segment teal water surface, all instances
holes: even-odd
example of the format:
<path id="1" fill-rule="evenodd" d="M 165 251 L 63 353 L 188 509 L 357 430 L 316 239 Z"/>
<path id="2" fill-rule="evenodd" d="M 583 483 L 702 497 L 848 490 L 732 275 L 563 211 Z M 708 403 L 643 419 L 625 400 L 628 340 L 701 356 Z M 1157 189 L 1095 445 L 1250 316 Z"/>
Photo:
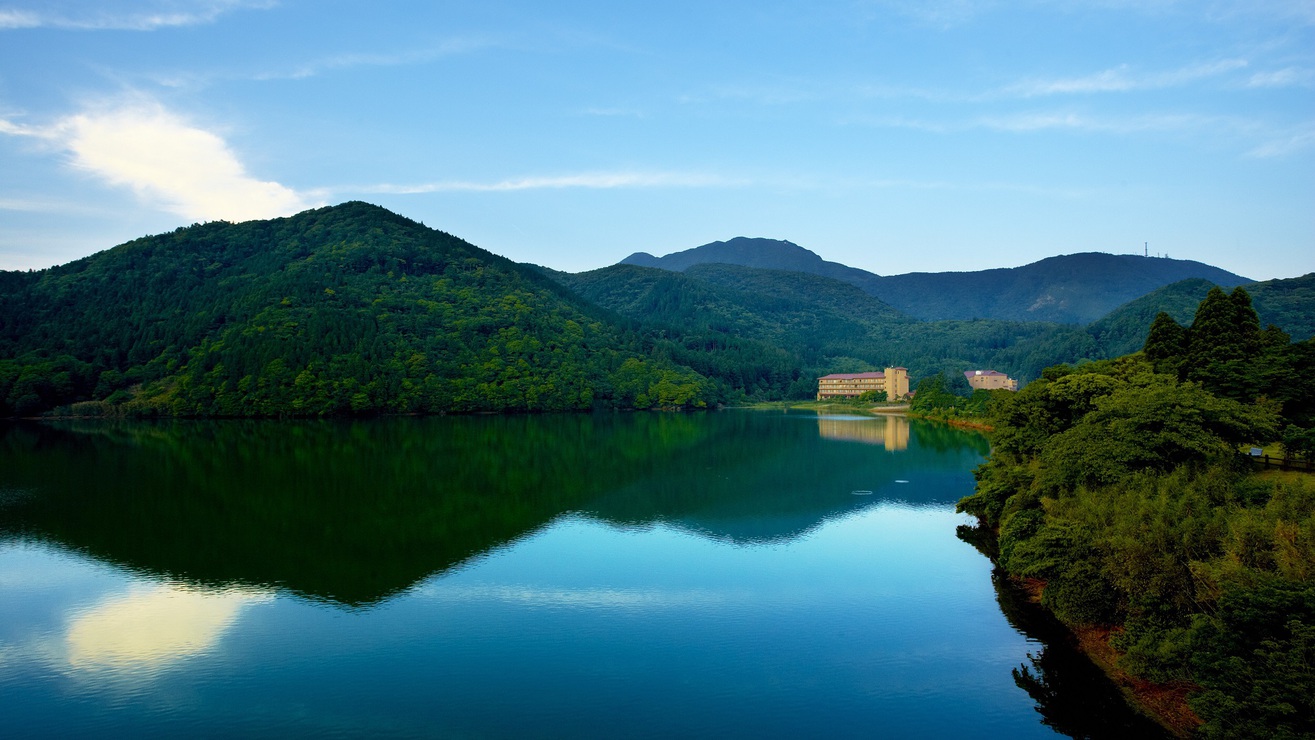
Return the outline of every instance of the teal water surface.
<path id="1" fill-rule="evenodd" d="M 954 534 L 968 520 L 952 510 L 989 448 L 982 436 L 909 420 L 769 412 L 284 421 L 81 423 L 0 425 L 0 736 L 799 737 L 1030 737 L 1123 735 L 1146 728 L 1010 594 L 997 590 L 989 561 Z"/>

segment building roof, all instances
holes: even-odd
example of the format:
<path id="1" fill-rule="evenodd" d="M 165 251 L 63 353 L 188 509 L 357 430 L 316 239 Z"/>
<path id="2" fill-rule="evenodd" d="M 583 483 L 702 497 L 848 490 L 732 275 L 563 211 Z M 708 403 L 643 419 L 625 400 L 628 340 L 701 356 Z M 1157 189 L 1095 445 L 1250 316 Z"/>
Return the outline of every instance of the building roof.
<path id="1" fill-rule="evenodd" d="M 964 371 L 964 375 L 970 379 L 977 376 L 998 376 L 1007 377 L 1007 374 L 992 370 L 970 370 Z"/>
<path id="2" fill-rule="evenodd" d="M 834 374 L 823 376 L 819 379 L 846 380 L 885 378 L 884 372 L 864 372 L 866 373 Z"/>

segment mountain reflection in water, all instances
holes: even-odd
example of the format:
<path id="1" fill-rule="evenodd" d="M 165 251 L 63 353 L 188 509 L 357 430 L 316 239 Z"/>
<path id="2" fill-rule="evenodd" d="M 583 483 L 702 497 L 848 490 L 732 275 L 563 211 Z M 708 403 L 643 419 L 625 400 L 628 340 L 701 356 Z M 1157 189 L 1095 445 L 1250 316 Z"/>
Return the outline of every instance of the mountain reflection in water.
<path id="1" fill-rule="evenodd" d="M 966 462 L 985 452 L 984 441 L 952 430 L 953 445 L 908 448 L 874 468 L 866 447 L 828 444 L 815 427 L 776 424 L 761 413 L 445 417 L 335 421 L 243 421 L 79 422 L 0 425 L 0 490 L 21 491 L 0 503 L 0 532 L 48 541 L 144 572 L 203 585 L 283 589 L 345 605 L 367 605 L 528 534 L 567 512 L 580 512 L 618 525 L 641 526 L 660 521 L 720 540 L 747 543 L 789 540 L 839 514 L 874 503 L 847 496 L 816 496 L 818 488 L 846 493 L 861 488 L 894 498 L 893 481 L 918 474 L 921 486 L 899 486 L 898 496 L 915 504 L 954 501 L 962 492 L 951 484 Z M 947 435 L 945 429 L 915 430 L 920 442 Z"/>
<path id="2" fill-rule="evenodd" d="M 1000 615 L 985 560 L 953 537 L 953 503 L 972 487 L 971 470 L 989 451 L 982 436 L 900 417 L 844 420 L 796 413 L 724 412 L 304 421 L 83 422 L 0 424 L 0 704 L 0 735 L 73 734 L 102 735 L 263 734 L 517 736 L 580 736 L 608 728 L 629 736 L 955 735 L 1030 737 L 1127 725 L 1085 723 L 1080 708 L 1091 677 L 1055 668 L 1057 652 L 1026 639 Z"/>

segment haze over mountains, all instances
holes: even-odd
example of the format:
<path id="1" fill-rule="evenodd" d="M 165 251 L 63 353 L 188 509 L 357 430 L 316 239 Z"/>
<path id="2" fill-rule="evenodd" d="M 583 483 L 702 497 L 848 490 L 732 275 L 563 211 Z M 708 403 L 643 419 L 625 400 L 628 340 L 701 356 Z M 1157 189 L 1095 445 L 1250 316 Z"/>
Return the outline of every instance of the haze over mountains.
<path id="1" fill-rule="evenodd" d="M 267 221 L 197 225 L 139 239 L 46 271 L 0 272 L 0 417 L 34 415 L 88 401 L 73 412 L 240 416 L 579 410 L 594 408 L 697 407 L 755 399 L 810 398 L 819 375 L 906 366 L 914 378 L 989 367 L 1029 381 L 1050 365 L 1113 357 L 1141 349 L 1154 314 L 1166 309 L 1184 324 L 1215 279 L 1232 286 L 1243 278 L 1194 262 L 1111 255 L 1069 255 L 1014 269 L 883 277 L 831 262 L 786 241 L 736 239 L 661 258 L 631 256 L 682 270 L 622 264 L 574 275 L 512 261 L 368 203 L 352 202 Z M 1300 342 L 1315 333 L 1315 275 L 1247 285 L 1263 324 L 1276 323 Z M 1086 315 L 1133 292 L 1136 299 L 1086 322 Z M 873 294 L 872 285 L 904 297 L 904 311 Z M 930 320 L 958 304 L 972 318 Z M 1198 275 L 1164 285 L 1185 272 Z"/>
<path id="2" fill-rule="evenodd" d="M 1097 253 L 1083 253 L 1052 257 L 1025 266 L 969 272 L 910 273 L 905 275 L 883 276 L 823 259 L 818 255 L 791 242 L 770 239 L 738 237 L 659 257 L 641 252 L 627 257 L 621 262 L 682 272 L 698 264 L 723 263 L 759 268 L 804 272 L 829 277 L 855 285 L 904 313 L 923 320 L 969 319 L 992 319 L 1080 324 L 1092 323 L 1119 306 L 1163 286 L 1185 279 L 1200 278 L 1229 289 L 1253 280 L 1195 261 Z"/>

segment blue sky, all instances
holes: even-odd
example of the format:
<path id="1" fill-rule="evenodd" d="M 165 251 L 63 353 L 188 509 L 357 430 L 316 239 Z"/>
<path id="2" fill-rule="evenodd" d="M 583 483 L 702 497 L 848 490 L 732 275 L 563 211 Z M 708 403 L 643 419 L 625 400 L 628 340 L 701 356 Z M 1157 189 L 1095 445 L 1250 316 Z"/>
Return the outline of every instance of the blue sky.
<path id="1" fill-rule="evenodd" d="M 842 0 L 660 3 L 376 0 L 0 0 L 0 269 L 42 268 L 192 222 L 273 217 L 348 200 L 371 201 L 518 261 L 577 271 L 613 264 L 635 250 L 663 254 L 738 235 L 788 239 L 830 259 L 884 274 L 1014 266 L 1073 252 L 1151 253 L 1206 262 L 1260 280 L 1315 271 L 1315 4 L 1307 0 L 1016 0 Z"/>

